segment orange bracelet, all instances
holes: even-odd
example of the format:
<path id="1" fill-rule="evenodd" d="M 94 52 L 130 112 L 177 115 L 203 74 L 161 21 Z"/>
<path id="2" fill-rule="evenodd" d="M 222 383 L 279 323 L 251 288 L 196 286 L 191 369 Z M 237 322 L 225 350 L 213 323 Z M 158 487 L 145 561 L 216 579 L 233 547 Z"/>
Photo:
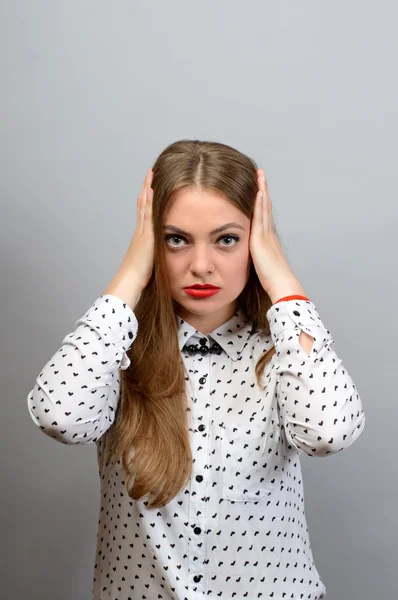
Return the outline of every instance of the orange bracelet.
<path id="1" fill-rule="evenodd" d="M 306 300 L 310 301 L 310 299 L 309 298 L 302 295 L 290 295 L 292 296 L 287 296 L 280 299 L 273 304 L 275 304 L 282 301 L 293 300 L 293 299 Z"/>

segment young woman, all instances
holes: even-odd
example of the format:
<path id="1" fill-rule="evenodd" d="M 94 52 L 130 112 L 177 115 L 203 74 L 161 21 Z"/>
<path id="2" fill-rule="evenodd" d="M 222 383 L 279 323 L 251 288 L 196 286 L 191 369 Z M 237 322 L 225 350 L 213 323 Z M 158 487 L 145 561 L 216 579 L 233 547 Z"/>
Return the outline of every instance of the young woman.
<path id="1" fill-rule="evenodd" d="M 305 516 L 300 454 L 323 458 L 349 447 L 364 429 L 365 416 L 357 389 L 334 348 L 334 341 L 283 254 L 273 222 L 271 201 L 262 169 L 257 169 L 254 161 L 238 151 L 221 143 L 181 140 L 167 147 L 149 170 L 137 202 L 137 228 L 115 278 L 64 339 L 61 347 L 44 367 L 27 399 L 32 420 L 45 434 L 64 444 L 96 443 L 101 484 L 101 501 L 93 591 L 93 600 L 163 600 L 286 598 L 317 600 L 325 597 L 326 589 L 314 564 Z"/>

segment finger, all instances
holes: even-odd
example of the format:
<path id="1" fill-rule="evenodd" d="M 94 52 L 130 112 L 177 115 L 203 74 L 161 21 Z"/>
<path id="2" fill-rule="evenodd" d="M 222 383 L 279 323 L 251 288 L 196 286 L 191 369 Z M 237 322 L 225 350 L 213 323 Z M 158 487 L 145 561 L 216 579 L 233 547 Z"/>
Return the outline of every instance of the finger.
<path id="1" fill-rule="evenodd" d="M 153 219 L 152 218 L 152 211 L 154 190 L 149 186 L 145 189 L 147 189 L 146 194 L 146 199 L 145 214 L 144 219 L 149 220 Z"/>
<path id="2" fill-rule="evenodd" d="M 267 183 L 264 177 L 262 179 L 262 183 L 261 187 L 264 195 L 264 209 L 268 219 L 268 224 L 270 224 L 272 220 L 272 204 L 269 192 Z"/>
<path id="3" fill-rule="evenodd" d="M 142 212 L 145 208 L 146 202 L 146 189 L 148 185 L 148 184 L 152 177 L 151 172 L 152 171 L 148 170 L 145 176 L 145 177 L 139 196 L 137 204 L 137 210 Z"/>
<path id="4" fill-rule="evenodd" d="M 265 192 L 268 203 L 270 206 L 271 208 L 272 206 L 272 204 L 269 192 L 268 184 L 267 181 L 263 175 L 263 188 Z"/>
<path id="5" fill-rule="evenodd" d="M 262 229 L 263 217 L 262 202 L 261 195 L 261 191 L 258 191 L 256 195 L 254 206 L 253 216 L 252 221 L 252 228 L 256 229 L 258 228 Z"/>
<path id="6" fill-rule="evenodd" d="M 268 228 L 269 221 L 267 203 L 267 198 L 264 192 L 264 191 L 263 187 L 261 191 L 262 201 L 262 217 L 263 229 L 265 232 Z"/>
<path id="7" fill-rule="evenodd" d="M 259 178 L 259 187 L 261 191 L 261 199 L 262 219 L 262 223 L 263 231 L 268 231 L 270 222 L 271 221 L 270 216 L 269 196 L 268 193 L 267 188 L 265 184 L 265 179 L 262 174 Z"/>
<path id="8" fill-rule="evenodd" d="M 148 175 L 148 172 L 145 176 L 139 195 L 137 203 L 137 209 L 138 211 L 142 211 L 145 205 L 145 188 Z"/>

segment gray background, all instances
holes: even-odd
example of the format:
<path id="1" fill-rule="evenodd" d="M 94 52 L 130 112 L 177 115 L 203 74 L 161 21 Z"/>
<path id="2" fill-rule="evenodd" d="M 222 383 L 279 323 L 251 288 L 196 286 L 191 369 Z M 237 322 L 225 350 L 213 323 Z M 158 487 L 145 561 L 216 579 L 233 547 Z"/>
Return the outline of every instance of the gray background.
<path id="1" fill-rule="evenodd" d="M 65 446 L 43 435 L 30 418 L 25 400 L 43 366 L 59 348 L 64 337 L 108 284 L 118 268 L 135 229 L 136 201 L 145 173 L 166 145 L 184 137 L 225 142 L 252 156 L 265 171 L 274 208 L 275 219 L 289 262 L 335 339 L 337 351 L 357 385 L 368 418 L 364 433 L 348 450 L 327 458 L 301 457 L 305 483 L 306 511 L 316 565 L 327 588 L 328 600 L 370 600 L 396 597 L 397 482 L 396 453 L 397 394 L 395 389 L 397 320 L 396 285 L 397 186 L 392 174 L 397 158 L 397 6 L 395 2 L 333 1 L 235 2 L 34 0 L 0 2 L 1 236 L 1 509 L 1 596 L 15 600 L 81 600 L 90 598 L 99 505 L 99 482 L 94 445 Z"/>

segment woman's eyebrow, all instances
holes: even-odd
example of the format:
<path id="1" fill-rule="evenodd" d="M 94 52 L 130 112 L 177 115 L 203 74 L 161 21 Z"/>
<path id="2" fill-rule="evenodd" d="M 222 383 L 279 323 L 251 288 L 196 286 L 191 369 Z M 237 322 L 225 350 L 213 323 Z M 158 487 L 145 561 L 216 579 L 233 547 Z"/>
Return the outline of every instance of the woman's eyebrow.
<path id="1" fill-rule="evenodd" d="M 232 227 L 241 229 L 244 231 L 245 229 L 241 225 L 237 223 L 232 222 L 227 224 L 226 224 L 215 229 L 210 232 L 211 235 L 213 235 Z M 169 229 L 176 233 L 184 235 L 191 236 L 191 234 L 175 226 L 168 224 L 166 224 L 162 226 L 165 229 Z"/>

